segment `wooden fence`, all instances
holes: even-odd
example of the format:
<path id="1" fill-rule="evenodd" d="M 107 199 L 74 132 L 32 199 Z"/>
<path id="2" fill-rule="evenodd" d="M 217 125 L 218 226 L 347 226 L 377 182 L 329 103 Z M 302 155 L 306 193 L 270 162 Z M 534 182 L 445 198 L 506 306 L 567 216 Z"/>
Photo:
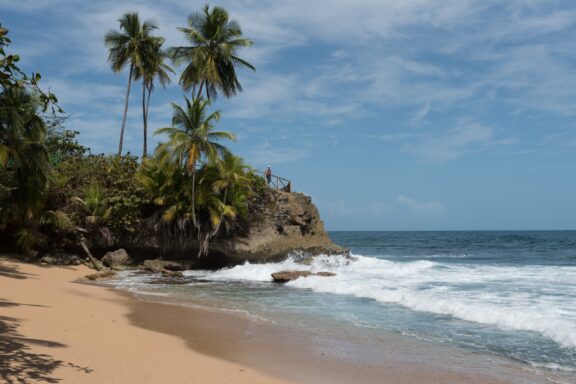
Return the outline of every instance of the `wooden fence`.
<path id="1" fill-rule="evenodd" d="M 272 175 L 271 178 L 270 182 L 268 184 L 270 187 L 284 192 L 291 192 L 291 180 L 283 178 L 278 176 Z M 266 180 L 265 172 L 257 170 L 255 170 L 255 173 L 262 175 Z"/>

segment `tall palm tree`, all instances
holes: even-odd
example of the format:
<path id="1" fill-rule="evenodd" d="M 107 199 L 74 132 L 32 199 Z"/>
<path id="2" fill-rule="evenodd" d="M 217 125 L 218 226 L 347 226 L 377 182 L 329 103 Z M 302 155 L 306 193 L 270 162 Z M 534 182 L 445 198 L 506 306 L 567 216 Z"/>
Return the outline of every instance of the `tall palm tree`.
<path id="1" fill-rule="evenodd" d="M 114 73 L 122 71 L 125 66 L 129 64 L 129 76 L 119 142 L 118 157 L 122 155 L 123 138 L 126 121 L 131 85 L 133 79 L 136 73 L 142 73 L 142 69 L 146 58 L 149 53 L 154 51 L 153 47 L 157 38 L 150 35 L 151 31 L 158 28 L 150 19 L 141 23 L 137 12 L 127 12 L 119 20 L 121 31 L 110 30 L 105 36 L 105 44 L 109 50 L 109 55 L 108 60 Z"/>
<path id="2" fill-rule="evenodd" d="M 154 81 L 155 77 L 163 88 L 171 81 L 169 73 L 174 73 L 171 67 L 164 63 L 164 59 L 167 57 L 166 53 L 162 50 L 162 46 L 165 40 L 161 37 L 156 37 L 150 47 L 150 51 L 145 56 L 142 68 L 138 68 L 135 74 L 135 79 L 142 77 L 142 100 L 143 122 L 143 158 L 147 158 L 147 137 L 148 115 L 150 101 L 151 95 L 154 89 Z"/>
<path id="3" fill-rule="evenodd" d="M 217 111 L 208 114 L 207 109 L 211 102 L 198 97 L 192 101 L 185 97 L 186 105 L 185 109 L 174 103 L 172 104 L 174 111 L 171 127 L 167 127 L 157 130 L 156 134 L 168 134 L 169 141 L 159 146 L 159 152 L 163 152 L 171 157 L 183 167 L 191 178 L 192 188 L 192 217 L 195 228 L 199 228 L 195 210 L 196 165 L 203 159 L 213 163 L 219 157 L 228 152 L 227 148 L 220 143 L 223 139 L 235 140 L 235 136 L 231 133 L 224 131 L 214 131 L 214 122 L 219 120 L 221 114 Z"/>
<path id="4" fill-rule="evenodd" d="M 207 4 L 201 12 L 190 15 L 188 19 L 188 27 L 178 28 L 185 36 L 192 46 L 182 47 L 173 47 L 168 51 L 175 64 L 188 63 L 180 78 L 180 85 L 187 91 L 192 91 L 197 99 L 204 91 L 207 99 L 214 98 L 219 91 L 226 97 L 230 97 L 243 89 L 237 78 L 235 68 L 240 67 L 255 70 L 254 66 L 237 56 L 237 50 L 242 47 L 252 46 L 252 41 L 242 37 L 242 32 L 238 23 L 230 19 L 226 10 L 219 7 L 210 8 Z"/>

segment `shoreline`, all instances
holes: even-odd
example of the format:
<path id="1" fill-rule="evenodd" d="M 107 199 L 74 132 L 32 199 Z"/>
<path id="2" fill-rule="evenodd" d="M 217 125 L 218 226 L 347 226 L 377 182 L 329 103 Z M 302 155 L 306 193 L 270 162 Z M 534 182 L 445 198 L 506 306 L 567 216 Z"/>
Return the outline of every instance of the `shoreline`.
<path id="1" fill-rule="evenodd" d="M 528 371 L 527 367 L 509 360 L 444 346 L 435 346 L 399 335 L 376 332 L 367 330 L 361 341 L 350 341 L 344 328 L 333 322 L 327 323 L 324 330 L 309 330 L 252 319 L 240 314 L 162 302 L 97 284 L 75 281 L 93 271 L 85 267 L 55 267 L 26 264 L 0 257 L 0 278 L 2 289 L 0 293 L 0 326 L 3 338 L 20 345 L 0 367 L 0 377 L 9 383 L 17 382 L 8 375 L 18 376 L 14 368 L 27 362 L 17 354 L 30 355 L 28 360 L 40 359 L 44 364 L 20 375 L 36 376 L 36 382 L 173 383 L 187 382 L 210 383 L 283 383 L 290 382 L 313 383 L 378 383 L 401 384 L 418 382 L 435 383 L 489 384 L 510 383 L 545 383 L 546 379 Z M 14 277 L 5 272 L 7 266 L 17 270 Z"/>
<path id="2" fill-rule="evenodd" d="M 435 345 L 400 335 L 369 330 L 363 335 L 361 344 L 357 339 L 351 341 L 345 327 L 334 322 L 326 323 L 327 332 L 317 329 L 308 331 L 296 326 L 292 327 L 214 308 L 198 307 L 163 301 L 156 297 L 124 292 L 120 293 L 138 301 L 129 303 L 131 310 L 129 317 L 133 325 L 155 331 L 169 334 L 182 338 L 191 349 L 232 362 L 253 367 L 262 372 L 301 383 L 320 383 L 343 384 L 352 383 L 375 384 L 409 384 L 419 382 L 430 384 L 451 383 L 457 384 L 550 383 L 547 377 L 535 375 L 525 364 L 497 356 L 487 355 L 450 346 Z"/>
<path id="3" fill-rule="evenodd" d="M 244 383 L 281 384 L 289 382 L 264 374 L 250 367 L 233 363 L 194 351 L 180 338 L 134 326 L 128 319 L 131 301 L 137 301 L 100 286 L 76 283 L 78 279 L 94 271 L 84 266 L 72 267 L 55 267 L 24 263 L 0 256 L 0 381 L 7 383 L 164 383 Z"/>

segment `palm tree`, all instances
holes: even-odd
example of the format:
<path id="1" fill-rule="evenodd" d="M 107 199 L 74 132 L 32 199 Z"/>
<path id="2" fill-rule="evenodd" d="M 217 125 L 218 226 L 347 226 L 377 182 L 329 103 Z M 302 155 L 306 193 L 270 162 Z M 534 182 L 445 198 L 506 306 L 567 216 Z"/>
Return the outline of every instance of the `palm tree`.
<path id="1" fill-rule="evenodd" d="M 249 167 L 243 163 L 243 159 L 228 152 L 214 164 L 207 167 L 200 181 L 200 191 L 198 204 L 204 212 L 198 231 L 199 249 L 198 257 L 208 255 L 210 240 L 218 235 L 222 225 L 226 220 L 234 221 L 239 214 L 244 215 L 247 209 L 246 197 L 251 192 L 251 182 L 247 172 Z"/>
<path id="2" fill-rule="evenodd" d="M 192 101 L 185 97 L 186 105 L 186 110 L 174 103 L 172 104 L 174 111 L 171 127 L 162 128 L 156 131 L 156 134 L 168 134 L 169 142 L 160 145 L 159 151 L 163 152 L 183 167 L 192 179 L 192 217 L 195 228 L 199 229 L 195 209 L 196 164 L 203 159 L 212 162 L 229 151 L 219 142 L 225 139 L 235 140 L 235 136 L 231 133 L 223 131 L 214 131 L 214 122 L 219 120 L 221 114 L 217 111 L 208 114 L 207 109 L 211 102 L 198 97 Z"/>
<path id="3" fill-rule="evenodd" d="M 67 215 L 60 211 L 45 210 L 45 202 L 47 189 L 49 181 L 53 175 L 50 167 L 46 142 L 46 124 L 39 114 L 41 103 L 36 94 L 31 94 L 23 88 L 5 88 L 0 95 L 0 145 L 1 153 L 0 166 L 2 179 L 9 185 L 2 185 L 2 193 L 0 197 L 0 229 L 10 228 L 16 237 L 16 244 L 24 251 L 29 251 L 36 245 L 43 242 L 47 237 L 40 231 L 41 227 L 50 227 L 62 230 L 67 230 L 71 229 L 71 222 Z"/>
<path id="4" fill-rule="evenodd" d="M 154 47 L 158 38 L 150 35 L 151 31 L 158 28 L 152 21 L 148 20 L 141 24 L 139 17 L 137 12 L 127 12 L 119 19 L 121 31 L 109 31 L 106 35 L 104 40 L 106 45 L 109 49 L 109 55 L 108 60 L 114 72 L 120 72 L 128 63 L 130 67 L 128 83 L 126 95 L 119 142 L 118 156 L 122 156 L 122 149 L 124 132 L 127 114 L 130 90 L 132 81 L 137 73 L 142 74 L 142 69 L 147 56 L 150 52 L 154 52 Z"/>
<path id="5" fill-rule="evenodd" d="M 0 95 L 0 130 L 1 168 L 10 167 L 13 177 L 11 189 L 15 192 L 10 193 L 10 198 L 15 205 L 13 212 L 17 211 L 28 216 L 42 207 L 48 179 L 50 175 L 50 169 L 47 150 L 45 142 L 46 134 L 46 126 L 43 119 L 39 116 L 38 112 L 40 105 L 36 98 L 21 88 L 6 89 Z"/>
<path id="6" fill-rule="evenodd" d="M 180 85 L 187 91 L 192 90 L 197 99 L 204 91 L 208 100 L 215 97 L 219 91 L 226 97 L 230 97 L 243 89 L 236 76 L 235 67 L 242 67 L 255 70 L 254 66 L 237 56 L 237 50 L 241 47 L 247 47 L 252 45 L 252 41 L 242 37 L 241 28 L 237 22 L 229 19 L 229 15 L 225 9 L 218 7 L 213 7 L 211 11 L 207 4 L 201 12 L 190 15 L 188 19 L 188 27 L 178 28 L 192 45 L 187 47 L 174 47 L 169 50 L 169 54 L 176 65 L 188 63 L 180 78 Z"/>
<path id="7" fill-rule="evenodd" d="M 142 77 L 142 99 L 143 121 L 143 158 L 147 158 L 147 137 L 148 115 L 150 101 L 151 95 L 154 89 L 154 80 L 156 77 L 163 88 L 171 81 L 169 73 L 174 73 L 171 67 L 165 64 L 166 53 L 161 49 L 165 39 L 161 37 L 156 37 L 150 51 L 146 55 L 142 68 L 139 67 L 135 75 L 135 79 Z"/>

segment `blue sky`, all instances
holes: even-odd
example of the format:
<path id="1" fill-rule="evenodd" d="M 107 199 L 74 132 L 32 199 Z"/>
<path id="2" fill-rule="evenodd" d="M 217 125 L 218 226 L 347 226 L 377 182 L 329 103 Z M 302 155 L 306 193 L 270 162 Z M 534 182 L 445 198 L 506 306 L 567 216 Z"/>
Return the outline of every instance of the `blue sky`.
<path id="1" fill-rule="evenodd" d="M 392 0 L 276 1 L 236 0 L 208 4 L 224 6 L 241 25 L 245 36 L 256 44 L 240 54 L 258 68 L 255 73 L 238 73 L 245 92 L 230 100 L 219 98 L 213 107 L 222 111 L 221 129 L 233 131 L 239 139 L 230 147 L 258 169 L 271 163 L 274 173 L 292 179 L 295 190 L 311 194 L 329 230 L 569 229 L 576 229 L 576 19 L 576 2 L 548 0 Z M 176 27 L 185 25 L 187 16 L 205 4 L 187 1 L 142 1 L 0 0 L 0 22 L 11 31 L 12 51 L 21 54 L 24 69 L 43 73 L 43 84 L 57 94 L 70 118 L 67 127 L 80 131 L 80 141 L 97 152 L 116 152 L 127 74 L 112 74 L 102 39 L 107 30 L 119 28 L 117 20 L 125 11 L 139 11 L 141 17 L 154 19 L 169 46 L 186 44 Z M 183 103 L 183 96 L 175 76 L 173 86 L 154 92 L 150 114 L 152 130 L 170 124 L 171 102 Z M 125 142 L 131 153 L 141 154 L 141 113 L 138 105 L 141 88 L 137 85 L 132 96 Z"/>

